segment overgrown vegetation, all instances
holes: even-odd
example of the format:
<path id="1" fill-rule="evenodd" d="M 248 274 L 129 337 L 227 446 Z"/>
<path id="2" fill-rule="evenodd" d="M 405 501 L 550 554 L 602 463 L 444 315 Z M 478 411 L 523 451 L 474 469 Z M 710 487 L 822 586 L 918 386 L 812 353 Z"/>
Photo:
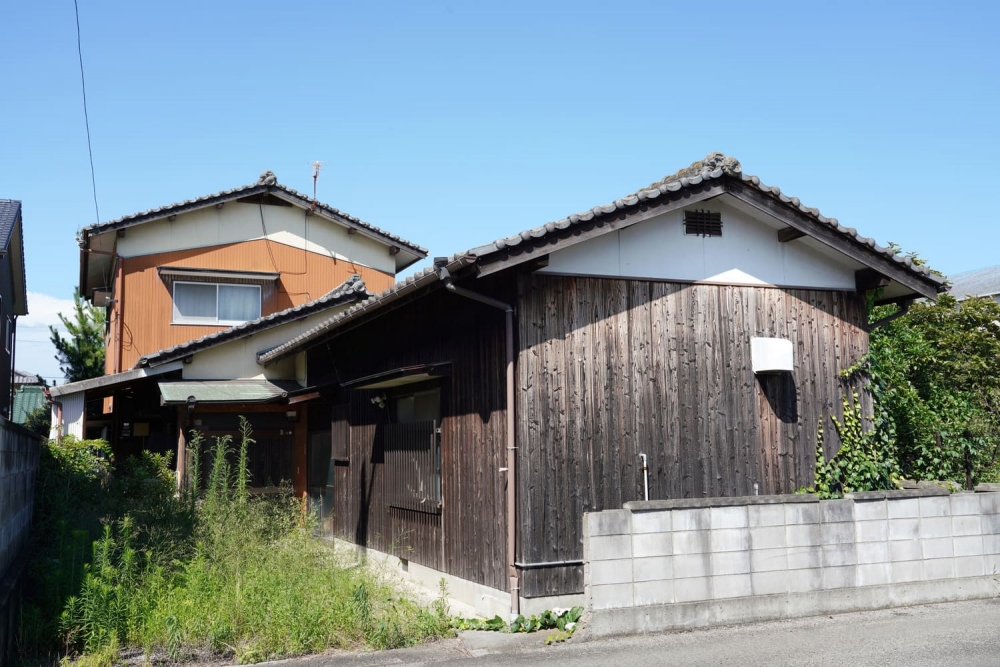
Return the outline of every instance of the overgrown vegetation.
<path id="1" fill-rule="evenodd" d="M 815 484 L 808 492 L 817 494 L 822 498 L 834 498 L 853 491 L 882 490 L 896 488 L 901 475 L 896 457 L 895 446 L 891 424 L 879 419 L 874 420 L 874 428 L 866 428 L 865 423 L 868 416 L 863 414 L 860 395 L 855 391 L 852 395 L 852 400 L 843 399 L 843 422 L 832 416 L 833 424 L 841 442 L 840 449 L 831 459 L 827 460 L 824 451 L 824 430 L 821 423 L 818 430 L 818 437 Z"/>
<path id="2" fill-rule="evenodd" d="M 895 428 L 902 474 L 909 479 L 966 481 L 967 471 L 973 482 L 997 480 L 1000 449 L 1000 307 L 993 299 L 975 298 L 958 303 L 953 295 L 940 295 L 937 303 L 917 303 L 912 306 L 908 314 L 873 331 L 868 365 L 875 402 L 885 411 Z M 884 306 L 873 309 L 872 317 L 877 319 L 890 313 L 896 306 Z"/>
<path id="3" fill-rule="evenodd" d="M 860 414 L 856 395 L 851 407 L 845 399 L 845 424 L 834 424 L 844 444 L 838 454 L 828 462 L 818 450 L 815 491 L 823 495 L 835 495 L 852 490 L 894 488 L 898 479 L 951 481 L 963 485 L 1000 481 L 1000 304 L 989 298 L 970 298 L 960 302 L 952 294 L 941 294 L 936 302 L 914 303 L 906 314 L 879 326 L 870 332 L 870 351 L 857 365 L 844 371 L 845 377 L 865 376 L 874 407 L 873 414 Z M 871 306 L 870 321 L 875 322 L 899 312 L 899 305 Z"/>
<path id="4" fill-rule="evenodd" d="M 51 428 L 51 408 L 47 405 L 42 405 L 27 415 L 24 424 L 25 428 L 45 437 L 49 436 Z"/>
<path id="5" fill-rule="evenodd" d="M 226 655 L 244 663 L 321 651 L 333 647 L 395 648 L 450 632 L 446 604 L 435 605 L 429 610 L 400 595 L 393 583 L 375 570 L 342 555 L 314 536 L 314 519 L 289 491 L 278 496 L 257 496 L 250 494 L 246 457 L 252 434 L 244 420 L 241 442 L 235 448 L 230 438 L 219 438 L 211 445 L 210 466 L 203 484 L 197 477 L 185 492 L 178 495 L 168 459 L 148 454 L 128 461 L 121 471 L 112 471 L 107 464 L 107 446 L 101 442 L 64 438 L 47 446 L 40 479 L 38 533 L 41 541 L 25 610 L 25 653 L 60 651 L 86 658 L 89 664 L 109 664 L 120 648 L 143 648 L 147 657 L 176 661 Z M 194 449 L 206 444 L 197 436 L 191 439 Z"/>

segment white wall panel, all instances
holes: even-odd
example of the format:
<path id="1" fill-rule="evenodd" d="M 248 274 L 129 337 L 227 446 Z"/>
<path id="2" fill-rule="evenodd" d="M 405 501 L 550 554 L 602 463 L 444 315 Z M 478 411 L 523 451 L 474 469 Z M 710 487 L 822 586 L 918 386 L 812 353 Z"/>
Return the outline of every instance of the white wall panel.
<path id="1" fill-rule="evenodd" d="M 853 290 L 855 285 L 854 272 L 862 265 L 807 237 L 780 244 L 776 232 L 784 225 L 764 214 L 751 214 L 736 207 L 727 195 L 692 207 L 722 213 L 723 233 L 721 237 L 688 236 L 684 234 L 682 210 L 674 211 L 550 254 L 548 266 L 539 271 L 551 273 L 642 278 L 685 281 L 704 281 L 738 284 L 759 284 Z"/>

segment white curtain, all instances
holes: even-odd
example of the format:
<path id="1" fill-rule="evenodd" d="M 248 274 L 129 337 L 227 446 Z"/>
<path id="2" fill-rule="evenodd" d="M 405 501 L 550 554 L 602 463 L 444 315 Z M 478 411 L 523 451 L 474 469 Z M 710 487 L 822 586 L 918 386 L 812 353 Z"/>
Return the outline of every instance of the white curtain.
<path id="1" fill-rule="evenodd" d="M 174 320 L 182 322 L 215 322 L 217 318 L 216 305 L 217 298 L 216 285 L 204 283 L 174 283 Z"/>
<path id="2" fill-rule="evenodd" d="M 253 285 L 219 285 L 218 304 L 218 319 L 222 322 L 243 322 L 260 318 L 261 302 L 260 287 Z"/>

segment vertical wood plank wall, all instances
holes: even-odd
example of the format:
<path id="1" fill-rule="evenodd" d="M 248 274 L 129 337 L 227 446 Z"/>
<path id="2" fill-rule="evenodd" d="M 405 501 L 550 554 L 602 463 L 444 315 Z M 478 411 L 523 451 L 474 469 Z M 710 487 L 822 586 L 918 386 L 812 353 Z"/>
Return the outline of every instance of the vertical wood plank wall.
<path id="1" fill-rule="evenodd" d="M 626 501 L 642 498 L 641 452 L 648 455 L 651 499 L 746 495 L 788 493 L 812 482 L 819 420 L 824 422 L 828 455 L 838 448 L 828 415 L 842 413 L 841 400 L 850 387 L 837 374 L 868 351 L 864 298 L 851 293 L 521 274 L 518 285 L 519 338 L 517 423 L 519 479 L 518 561 L 524 563 L 582 559 L 582 513 L 620 507 Z M 751 336 L 785 337 L 794 343 L 794 373 L 755 377 L 750 363 Z M 582 567 L 559 567 L 523 571 L 522 594 L 529 597 L 582 591 Z"/>
<path id="2" fill-rule="evenodd" d="M 353 274 L 360 274 L 370 292 L 379 292 L 393 284 L 393 276 L 378 270 L 275 242 L 254 240 L 239 243 L 123 258 L 116 282 L 116 295 L 123 297 L 116 307 L 108 337 L 105 373 L 111 373 L 130 369 L 140 356 L 186 342 L 229 327 L 224 326 L 172 324 L 172 295 L 167 284 L 159 275 L 156 267 L 167 266 L 237 271 L 281 272 L 275 289 L 262 289 L 262 315 L 268 315 L 319 297 L 337 287 Z M 117 317 L 122 313 L 125 326 L 119 342 Z"/>
<path id="3" fill-rule="evenodd" d="M 338 383 L 394 369 L 421 364 L 449 363 L 447 376 L 441 380 L 442 513 L 438 515 L 389 506 L 383 436 L 389 410 L 372 405 L 371 398 L 383 390 L 342 390 L 329 400 L 333 405 L 333 457 L 338 458 L 338 440 L 348 438 L 349 463 L 334 461 L 333 530 L 338 537 L 501 590 L 508 589 L 505 558 L 504 474 L 499 469 L 505 465 L 504 313 L 441 290 L 383 316 L 364 327 L 344 334 L 309 351 L 308 372 L 310 384 Z M 513 285 L 508 294 L 493 292 L 497 297 L 513 300 Z"/>

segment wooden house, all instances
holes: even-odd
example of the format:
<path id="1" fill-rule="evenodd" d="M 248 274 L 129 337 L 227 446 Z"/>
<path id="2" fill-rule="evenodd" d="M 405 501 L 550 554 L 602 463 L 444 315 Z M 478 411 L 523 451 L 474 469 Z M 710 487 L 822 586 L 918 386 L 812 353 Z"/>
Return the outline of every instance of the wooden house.
<path id="1" fill-rule="evenodd" d="M 272 172 L 266 172 L 253 184 L 164 206 L 84 228 L 79 237 L 81 249 L 80 292 L 94 304 L 107 309 L 106 375 L 52 388 L 53 431 L 83 437 L 99 437 L 110 441 L 116 456 L 123 457 L 145 450 L 174 453 L 179 473 L 183 473 L 186 434 L 193 428 L 211 435 L 235 435 L 238 415 L 245 415 L 255 427 L 258 442 L 250 457 L 256 485 L 268 487 L 289 479 L 302 491 L 305 487 L 308 418 L 304 388 L 304 369 L 293 359 L 265 368 L 257 364 L 257 351 L 281 343 L 349 305 L 393 284 L 396 272 L 427 256 L 423 248 L 278 183 Z"/>
<path id="2" fill-rule="evenodd" d="M 584 512 L 615 508 L 630 500 L 788 493 L 812 482 L 819 424 L 829 425 L 851 387 L 838 374 L 868 351 L 868 304 L 932 298 L 942 289 L 944 279 L 745 173 L 735 159 L 715 153 L 689 167 L 611 203 L 436 261 L 433 267 L 347 308 L 278 346 L 260 350 L 264 369 L 305 355 L 305 384 L 321 394 L 309 407 L 313 428 L 329 424 L 330 441 L 310 453 L 310 488 L 323 502 L 326 525 L 336 538 L 400 557 L 400 567 L 422 571 L 430 582 L 443 575 L 481 611 L 527 611 L 580 599 L 583 588 L 582 519 Z M 828 436 L 829 453 L 839 445 Z"/>

